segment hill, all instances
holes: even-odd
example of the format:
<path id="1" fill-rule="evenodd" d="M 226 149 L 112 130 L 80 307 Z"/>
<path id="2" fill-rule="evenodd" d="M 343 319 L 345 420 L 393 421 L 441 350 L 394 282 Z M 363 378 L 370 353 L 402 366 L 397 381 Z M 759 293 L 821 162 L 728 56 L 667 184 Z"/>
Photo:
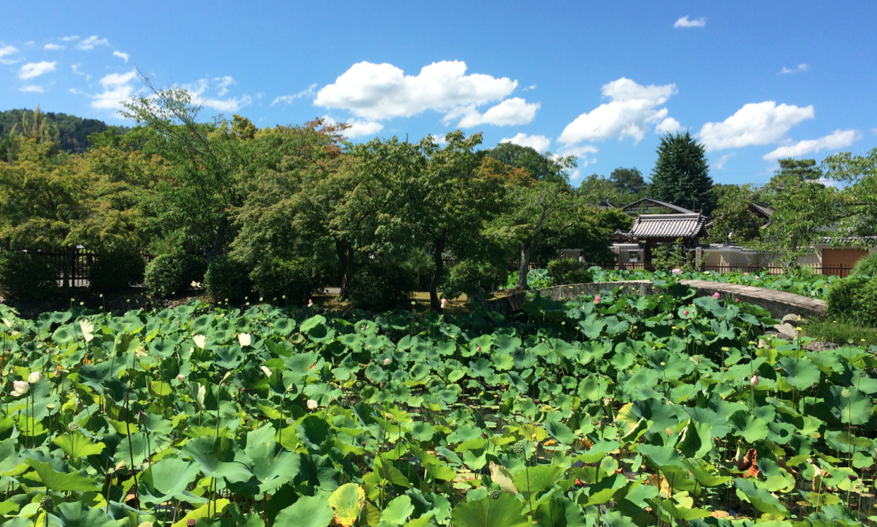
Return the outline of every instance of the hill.
<path id="1" fill-rule="evenodd" d="M 88 139 L 88 135 L 105 131 L 112 127 L 102 121 L 94 119 L 87 119 L 63 113 L 45 112 L 44 117 L 52 124 L 56 126 L 59 132 L 60 149 L 72 153 L 84 153 L 90 145 Z M 20 109 L 14 109 L 0 112 L 0 140 L 10 132 L 14 125 L 22 123 L 22 114 L 33 112 L 32 110 Z M 127 131 L 128 127 L 114 127 L 121 132 Z"/>

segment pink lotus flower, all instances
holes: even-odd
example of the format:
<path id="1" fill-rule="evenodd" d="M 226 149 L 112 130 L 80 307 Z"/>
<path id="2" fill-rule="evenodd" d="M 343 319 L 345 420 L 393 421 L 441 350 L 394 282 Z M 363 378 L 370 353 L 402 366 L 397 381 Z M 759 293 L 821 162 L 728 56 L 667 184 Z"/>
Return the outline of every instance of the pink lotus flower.
<path id="1" fill-rule="evenodd" d="M 448 301 L 446 298 L 442 298 L 441 301 L 441 308 L 443 309 L 447 307 Z"/>
<path id="2" fill-rule="evenodd" d="M 597 304 L 600 303 L 601 299 L 601 297 L 599 296 L 595 296 L 593 303 Z"/>
<path id="3" fill-rule="evenodd" d="M 184 382 L 186 377 L 184 375 L 180 374 L 179 373 L 176 377 L 176 379 L 180 382 Z"/>
<path id="4" fill-rule="evenodd" d="M 318 405 L 317 401 L 313 400 L 314 399 L 309 399 L 307 402 L 307 407 L 309 410 L 313 410 L 317 409 L 319 405 Z"/>
<path id="5" fill-rule="evenodd" d="M 744 276 L 748 276 L 748 272 L 744 272 Z"/>
<path id="6" fill-rule="evenodd" d="M 671 271 L 674 274 L 681 274 L 682 270 L 678 268 L 676 268 Z"/>
<path id="7" fill-rule="evenodd" d="M 307 308 L 311 308 L 313 305 L 312 299 L 309 299 Z"/>
<path id="8" fill-rule="evenodd" d="M 684 310 L 683 313 L 684 316 L 688 316 L 689 315 L 689 311 L 688 310 Z"/>
<path id="9" fill-rule="evenodd" d="M 756 276 L 755 279 L 758 280 L 761 278 L 758 276 Z"/>
<path id="10" fill-rule="evenodd" d="M 388 365 L 390 364 L 390 360 L 389 358 L 385 358 L 383 362 L 384 362 L 384 365 Z"/>
<path id="11" fill-rule="evenodd" d="M 751 379 L 750 384 L 753 386 L 757 386 L 759 382 L 759 379 L 757 375 L 753 375 L 753 376 Z"/>
<path id="12" fill-rule="evenodd" d="M 34 384 L 38 383 L 41 378 L 41 373 L 38 371 L 36 371 L 29 374 L 27 381 L 30 384 Z"/>
<path id="13" fill-rule="evenodd" d="M 715 292 L 712 296 L 712 297 L 717 299 L 720 298 L 720 294 L 719 292 Z"/>
<path id="14" fill-rule="evenodd" d="M 738 303 L 741 301 L 737 298 L 736 300 L 735 298 L 735 302 Z"/>
<path id="15" fill-rule="evenodd" d="M 476 350 L 477 352 L 481 352 L 481 346 L 477 346 Z"/>
<path id="16" fill-rule="evenodd" d="M 25 381 L 13 381 L 13 390 L 11 393 L 11 395 L 16 397 L 24 395 L 29 392 L 29 384 Z"/>

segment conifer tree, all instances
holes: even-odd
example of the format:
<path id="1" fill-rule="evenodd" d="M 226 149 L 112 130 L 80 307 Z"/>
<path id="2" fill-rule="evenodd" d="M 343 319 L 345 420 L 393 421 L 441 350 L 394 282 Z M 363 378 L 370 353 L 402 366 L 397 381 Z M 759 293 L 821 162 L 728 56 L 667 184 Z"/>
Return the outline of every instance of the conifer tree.
<path id="1" fill-rule="evenodd" d="M 704 145 L 699 144 L 687 131 L 683 134 L 669 134 L 663 137 L 657 151 L 658 159 L 652 172 L 649 193 L 650 197 L 672 203 L 678 206 L 701 211 L 708 216 L 716 206 L 716 198 L 712 190 L 713 182 L 709 175 L 709 168 L 706 161 Z"/>

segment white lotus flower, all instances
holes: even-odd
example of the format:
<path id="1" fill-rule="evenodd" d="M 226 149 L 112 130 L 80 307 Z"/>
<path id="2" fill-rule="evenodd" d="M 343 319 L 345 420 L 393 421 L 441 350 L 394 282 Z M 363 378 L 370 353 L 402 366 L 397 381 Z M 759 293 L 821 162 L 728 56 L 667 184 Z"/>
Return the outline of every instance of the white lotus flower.
<path id="1" fill-rule="evenodd" d="M 206 341 L 206 336 L 198 334 L 200 335 L 194 335 L 193 340 L 195 343 L 199 348 L 204 349 Z"/>
<path id="2" fill-rule="evenodd" d="M 94 337 L 94 326 L 91 322 L 86 319 L 80 319 L 79 324 L 85 341 L 90 342 Z"/>
<path id="3" fill-rule="evenodd" d="M 246 333 L 242 333 L 238 335 L 239 342 L 241 347 L 249 346 L 250 345 L 252 341 L 252 337 L 250 334 Z"/>
<path id="4" fill-rule="evenodd" d="M 30 384 L 34 384 L 38 383 L 41 378 L 42 374 L 38 371 L 33 371 L 35 372 L 30 373 L 28 377 L 27 382 Z"/>
<path id="5" fill-rule="evenodd" d="M 314 410 L 318 408 L 318 402 L 312 399 L 307 400 L 307 408 L 311 410 Z"/>
<path id="6" fill-rule="evenodd" d="M 268 377 L 269 377 L 272 375 L 272 371 L 266 366 L 262 365 L 264 366 L 260 366 L 261 371 Z"/>
<path id="7" fill-rule="evenodd" d="M 13 390 L 11 393 L 12 396 L 16 397 L 24 395 L 29 392 L 29 384 L 25 381 L 13 381 Z"/>

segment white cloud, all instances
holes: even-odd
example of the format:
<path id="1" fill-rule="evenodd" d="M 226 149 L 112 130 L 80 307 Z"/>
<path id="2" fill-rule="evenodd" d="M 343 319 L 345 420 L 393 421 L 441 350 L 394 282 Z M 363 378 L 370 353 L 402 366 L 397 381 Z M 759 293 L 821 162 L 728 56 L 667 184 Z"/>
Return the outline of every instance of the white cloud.
<path id="1" fill-rule="evenodd" d="M 62 46 L 57 44 L 51 43 L 49 43 L 44 46 L 44 50 L 61 50 L 65 49 L 65 46 Z"/>
<path id="2" fill-rule="evenodd" d="M 542 135 L 528 135 L 524 133 L 517 133 L 514 137 L 501 139 L 498 143 L 503 143 L 507 142 L 526 147 L 530 147 L 541 153 L 545 152 L 548 148 L 551 142 L 551 139 Z"/>
<path id="3" fill-rule="evenodd" d="M 111 74 L 104 77 L 99 81 L 104 90 L 102 93 L 92 96 L 94 100 L 92 101 L 91 106 L 98 109 L 120 109 L 123 107 L 121 103 L 128 100 L 134 95 L 135 91 L 131 83 L 137 76 L 136 70 L 131 70 L 130 72 L 122 74 Z"/>
<path id="4" fill-rule="evenodd" d="M 229 76 L 220 77 L 214 78 L 215 81 L 219 81 L 218 87 L 219 89 L 218 96 L 224 96 L 228 91 L 228 86 L 236 84 L 235 78 Z"/>
<path id="5" fill-rule="evenodd" d="M 0 63 L 7 65 L 11 65 L 19 61 L 17 60 L 5 59 L 2 57 L 16 53 L 19 50 L 13 46 L 9 45 L 4 45 L 0 44 Z"/>
<path id="6" fill-rule="evenodd" d="M 80 37 L 78 35 L 74 35 L 72 36 L 62 37 L 61 40 L 64 41 L 68 42 L 78 40 Z"/>
<path id="7" fill-rule="evenodd" d="M 276 97 L 273 101 L 270 106 L 272 106 L 278 103 L 291 104 L 294 100 L 306 97 L 312 97 L 316 95 L 316 90 L 317 84 L 311 84 L 308 88 L 297 93 L 292 95 L 288 95 Z"/>
<path id="8" fill-rule="evenodd" d="M 22 65 L 19 74 L 19 79 L 25 80 L 45 74 L 55 70 L 57 62 L 51 62 L 44 61 L 36 63 L 29 63 Z"/>
<path id="9" fill-rule="evenodd" d="M 344 136 L 351 139 L 357 137 L 376 134 L 378 132 L 383 129 L 383 124 L 375 121 L 362 121 L 351 118 L 346 121 L 346 124 L 350 126 L 342 132 Z M 327 115 L 322 118 L 330 125 L 334 125 L 339 122 Z"/>
<path id="10" fill-rule="evenodd" d="M 737 154 L 733 152 L 728 154 L 723 155 L 720 159 L 710 164 L 710 168 L 713 168 L 719 170 L 723 170 L 728 160 Z"/>
<path id="11" fill-rule="evenodd" d="M 192 99 L 194 103 L 223 112 L 235 112 L 244 107 L 252 103 L 252 98 L 248 95 L 242 95 L 244 96 L 225 99 L 202 98 L 198 97 Z"/>
<path id="12" fill-rule="evenodd" d="M 81 50 L 91 50 L 96 46 L 105 45 L 109 45 L 107 38 L 100 39 L 96 36 L 90 36 L 77 44 L 77 48 Z"/>
<path id="13" fill-rule="evenodd" d="M 91 79 L 91 75 L 87 74 L 83 72 L 78 69 L 81 64 L 75 64 L 71 66 L 71 68 L 74 73 L 74 74 L 81 75 L 85 76 L 87 81 Z"/>
<path id="14" fill-rule="evenodd" d="M 777 106 L 773 100 L 759 103 L 748 103 L 734 114 L 721 123 L 707 122 L 698 135 L 708 151 L 774 143 L 782 140 L 789 129 L 807 119 L 813 119 L 815 115 L 813 106 L 801 107 L 783 104 Z"/>
<path id="15" fill-rule="evenodd" d="M 674 28 L 678 28 L 682 27 L 684 28 L 695 27 L 705 27 L 706 22 L 705 18 L 690 20 L 688 16 L 683 17 L 678 19 L 674 24 Z"/>
<path id="16" fill-rule="evenodd" d="M 877 128 L 872 128 L 871 131 L 873 135 L 877 135 Z"/>
<path id="17" fill-rule="evenodd" d="M 804 140 L 794 144 L 780 147 L 763 156 L 763 159 L 769 160 L 802 156 L 806 154 L 817 152 L 824 149 L 838 149 L 848 147 L 856 140 L 860 138 L 860 134 L 854 130 L 837 130 L 831 134 L 814 140 Z"/>
<path id="18" fill-rule="evenodd" d="M 675 119 L 671 117 L 667 117 L 660 123 L 655 127 L 656 132 L 663 134 L 672 134 L 678 132 L 682 127 L 680 123 Z"/>
<path id="19" fill-rule="evenodd" d="M 43 93 L 44 89 L 40 86 L 36 85 L 27 85 L 20 88 L 20 91 L 25 92 L 39 93 Z"/>
<path id="20" fill-rule="evenodd" d="M 221 112 L 235 112 L 244 107 L 252 103 L 252 99 L 249 95 L 245 94 L 239 97 L 231 97 L 224 99 L 213 98 L 205 95 L 208 90 L 211 89 L 211 82 L 207 79 L 199 79 L 195 84 L 183 85 L 181 87 L 189 92 L 193 104 L 214 109 Z M 213 81 L 219 81 L 216 85 L 217 91 L 216 97 L 221 97 L 228 92 L 227 87 L 235 82 L 233 77 L 227 76 L 214 78 Z"/>
<path id="21" fill-rule="evenodd" d="M 797 68 L 791 69 L 784 66 L 778 74 L 785 74 L 800 73 L 808 71 L 810 68 L 809 64 L 804 63 L 797 65 Z"/>
<path id="22" fill-rule="evenodd" d="M 504 101 L 490 108 L 482 114 L 475 109 L 474 105 L 465 106 L 466 112 L 459 123 L 460 127 L 467 128 L 485 124 L 497 125 L 499 126 L 528 124 L 533 120 L 540 105 L 539 103 L 527 103 L 524 99 L 515 97 Z M 450 112 L 445 118 L 446 122 L 450 120 Z"/>
<path id="23" fill-rule="evenodd" d="M 454 109 L 471 105 L 477 106 L 502 99 L 513 92 L 518 83 L 508 78 L 497 78 L 483 74 L 466 74 L 467 65 L 461 61 L 441 61 L 423 67 L 418 75 L 405 75 L 402 69 L 387 63 L 377 64 L 362 62 L 353 65 L 332 83 L 322 88 L 318 93 L 314 104 L 321 107 L 344 109 L 359 117 L 371 120 L 379 120 L 397 117 L 408 117 L 430 109 L 446 113 Z M 457 116 L 467 113 L 457 110 Z"/>
<path id="24" fill-rule="evenodd" d="M 675 84 L 642 86 L 631 80 L 623 77 L 602 86 L 603 96 L 610 98 L 610 102 L 601 105 L 590 112 L 582 114 L 565 128 L 559 139 L 563 143 L 570 145 L 586 140 L 603 140 L 613 137 L 621 139 L 626 136 L 633 137 L 636 142 L 643 139 L 645 132 L 652 124 L 665 121 L 668 113 L 667 108 L 656 109 L 671 96 L 677 92 Z"/>
<path id="25" fill-rule="evenodd" d="M 126 64 L 127 64 L 129 58 L 129 54 L 118 51 L 113 51 L 113 56 L 119 57 L 123 59 Z"/>
<path id="26" fill-rule="evenodd" d="M 448 142 L 446 138 L 446 134 L 431 134 L 431 136 L 433 140 L 437 145 L 442 146 L 447 144 Z"/>

